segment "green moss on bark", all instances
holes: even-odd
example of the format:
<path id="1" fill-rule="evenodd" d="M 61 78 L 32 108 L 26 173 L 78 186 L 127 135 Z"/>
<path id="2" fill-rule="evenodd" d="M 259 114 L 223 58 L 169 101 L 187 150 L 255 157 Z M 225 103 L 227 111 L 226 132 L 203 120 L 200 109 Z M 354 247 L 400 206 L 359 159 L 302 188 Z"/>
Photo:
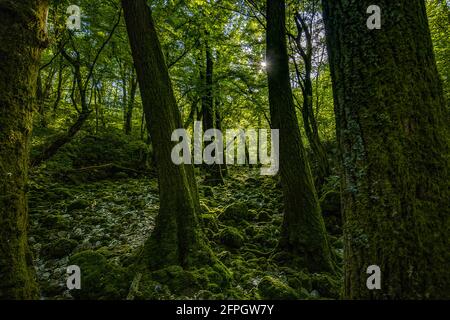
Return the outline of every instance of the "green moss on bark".
<path id="1" fill-rule="evenodd" d="M 205 240 L 197 217 L 201 213 L 196 182 L 194 176 L 193 165 L 176 165 L 172 162 L 171 153 L 174 144 L 171 140 L 172 132 L 176 129 L 183 128 L 179 111 L 175 99 L 169 74 L 153 20 L 151 10 L 145 0 L 123 0 L 122 4 L 134 62 L 136 68 L 144 111 L 154 150 L 159 182 L 160 208 L 155 229 L 145 245 L 142 257 L 143 264 L 152 270 L 156 270 L 173 265 L 178 265 L 184 268 L 190 268 L 203 263 L 211 263 L 214 259 L 211 251 L 208 247 Z"/>
<path id="2" fill-rule="evenodd" d="M 0 299 L 35 299 L 39 297 L 31 256 L 27 241 L 28 217 L 28 210 L 26 194 L 28 171 L 29 138 L 32 128 L 32 115 L 35 108 L 34 102 L 40 54 L 45 44 L 46 36 L 44 32 L 47 9 L 47 1 L 22 1 L 18 2 L 0 1 L 0 61 L 0 84 L 1 88 L 0 103 Z"/>
<path id="3" fill-rule="evenodd" d="M 382 299 L 450 298 L 449 216 L 449 156 L 447 113 L 442 88 L 436 68 L 424 5 L 422 0 L 380 1 L 376 4 L 383 8 L 381 30 L 368 30 L 366 25 L 368 1 L 340 1 L 323 1 L 334 93 L 342 176 L 342 200 L 345 240 L 345 297 L 357 299 L 377 298 Z M 381 268 L 382 290 L 368 290 L 366 286 L 367 267 L 371 265 L 377 265 Z"/>
<path id="4" fill-rule="evenodd" d="M 289 76 L 289 61 L 286 42 L 285 19 L 285 2 L 280 0 L 267 1 L 267 58 L 269 62 L 268 73 L 269 99 L 272 129 L 280 129 L 280 148 L 279 152 L 280 170 L 284 199 L 284 219 L 279 248 L 304 258 L 305 266 L 312 271 L 325 270 L 330 271 L 334 268 L 330 249 L 317 195 L 308 161 L 302 141 L 295 109 Z"/>

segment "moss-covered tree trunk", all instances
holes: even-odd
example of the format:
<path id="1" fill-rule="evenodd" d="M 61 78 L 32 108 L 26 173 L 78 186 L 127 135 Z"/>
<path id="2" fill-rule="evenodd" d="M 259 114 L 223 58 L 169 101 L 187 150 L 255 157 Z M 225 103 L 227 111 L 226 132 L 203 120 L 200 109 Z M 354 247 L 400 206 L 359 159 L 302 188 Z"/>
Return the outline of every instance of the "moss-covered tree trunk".
<path id="1" fill-rule="evenodd" d="M 203 131 L 205 132 L 210 129 L 220 129 L 216 127 L 217 121 L 214 102 L 214 84 L 213 80 L 214 63 L 212 53 L 212 49 L 207 42 L 205 45 L 206 67 L 204 81 L 205 88 L 204 93 L 202 97 L 202 111 Z M 215 184 L 223 184 L 223 173 L 222 164 L 216 164 L 208 165 L 204 164 L 207 170 L 207 175 L 205 181 L 206 183 Z M 207 142 L 208 144 L 213 142 Z"/>
<path id="2" fill-rule="evenodd" d="M 382 9 L 382 30 L 369 30 L 365 23 L 369 16 L 366 11 L 373 1 L 339 1 L 323 0 L 330 63 L 332 74 L 337 124 L 337 134 L 341 153 L 343 214 L 345 226 L 345 297 L 353 299 L 380 298 L 403 299 L 450 298 L 449 218 L 450 214 L 449 206 L 448 127 L 444 97 L 435 62 L 423 0 L 380 0 L 376 2 Z M 367 290 L 367 267 L 371 265 L 378 265 L 381 270 L 381 290 Z"/>
<path id="3" fill-rule="evenodd" d="M 47 13 L 47 1 L 25 0 L 10 1 L 0 0 L 0 132 L 0 299 L 34 299 L 39 297 L 31 255 L 29 250 L 27 237 L 28 219 L 28 210 L 26 196 L 26 191 L 28 168 L 29 140 L 32 127 L 32 114 L 36 108 L 35 101 L 36 86 L 41 52 L 46 43 L 46 32 L 45 28 Z"/>
<path id="4" fill-rule="evenodd" d="M 267 54 L 268 68 L 269 98 L 272 128 L 280 130 L 280 171 L 283 188 L 285 211 L 280 247 L 304 259 L 306 266 L 312 271 L 333 269 L 330 250 L 318 200 L 311 172 L 302 142 L 290 84 L 288 59 L 285 30 L 285 4 L 283 0 L 267 0 Z"/>
<path id="5" fill-rule="evenodd" d="M 124 130 L 126 135 L 130 135 L 132 131 L 132 119 L 135 102 L 135 97 L 137 92 L 138 84 L 137 86 L 137 81 L 134 69 L 133 68 L 130 83 L 130 88 L 129 90 L 130 94 L 126 107 L 124 118 Z"/>
<path id="6" fill-rule="evenodd" d="M 326 151 L 320 138 L 316 116 L 313 109 L 313 85 L 312 81 L 313 63 L 313 48 L 312 22 L 308 22 L 300 13 L 295 13 L 294 17 L 297 30 L 297 34 L 294 39 L 297 51 L 299 52 L 303 63 L 304 72 L 302 76 L 299 66 L 295 59 L 293 59 L 297 78 L 299 82 L 303 97 L 302 110 L 303 123 L 306 135 L 312 152 L 313 158 L 317 164 L 315 184 L 319 194 L 327 177 L 331 174 L 331 170 Z M 312 19 L 316 15 L 312 14 Z"/>
<path id="7" fill-rule="evenodd" d="M 169 75 L 150 10 L 145 0 L 122 0 L 126 24 L 139 84 L 147 124 L 152 140 L 156 161 L 159 181 L 160 209 L 155 228 L 145 247 L 145 262 L 153 269 L 160 268 L 170 265 L 192 266 L 202 257 L 208 258 L 210 251 L 205 244 L 198 221 L 197 215 L 200 211 L 198 195 L 192 165 L 174 165 L 171 159 L 171 151 L 176 142 L 171 142 L 172 132 L 176 129 L 183 128 L 180 115 L 175 100 Z"/>

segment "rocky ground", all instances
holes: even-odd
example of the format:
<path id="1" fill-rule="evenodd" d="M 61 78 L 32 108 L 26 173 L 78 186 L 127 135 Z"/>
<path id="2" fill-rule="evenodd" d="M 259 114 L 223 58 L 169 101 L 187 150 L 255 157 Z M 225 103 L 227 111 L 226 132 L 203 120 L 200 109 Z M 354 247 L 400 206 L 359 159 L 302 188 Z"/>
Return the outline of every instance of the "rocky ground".
<path id="1" fill-rule="evenodd" d="M 90 181 L 85 176 L 81 179 L 67 179 L 67 175 L 51 175 L 40 173 L 33 175 L 30 185 L 30 241 L 43 299 L 119 299 L 132 298 L 141 299 L 178 298 L 201 299 L 293 299 L 338 298 L 340 281 L 338 276 L 323 274 L 310 274 L 281 254 L 273 254 L 276 246 L 282 220 L 282 203 L 280 187 L 275 177 L 259 177 L 257 169 L 233 168 L 224 185 L 215 187 L 200 185 L 201 204 L 203 212 L 201 221 L 210 244 L 226 272 L 215 267 L 188 272 L 176 267 L 169 268 L 152 276 L 152 280 L 142 279 L 131 269 L 133 259 L 152 230 L 158 207 L 158 191 L 156 179 L 143 176 L 131 177 L 121 171 L 99 181 Z M 71 264 L 82 264 L 82 290 L 70 291 L 66 289 L 66 267 Z M 330 239 L 339 262 L 342 254 L 342 240 L 334 235 Z M 335 219 L 331 216 L 327 219 L 328 229 L 340 231 Z M 187 283 L 190 290 L 184 290 Z"/>

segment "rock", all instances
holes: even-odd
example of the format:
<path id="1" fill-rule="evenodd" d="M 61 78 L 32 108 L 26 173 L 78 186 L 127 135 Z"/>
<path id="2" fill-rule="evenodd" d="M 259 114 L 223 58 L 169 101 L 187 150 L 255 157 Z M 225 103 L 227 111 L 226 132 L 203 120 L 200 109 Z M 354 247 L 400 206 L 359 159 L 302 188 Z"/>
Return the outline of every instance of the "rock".
<path id="1" fill-rule="evenodd" d="M 58 228 L 64 226 L 64 222 L 60 215 L 56 214 L 47 214 L 40 217 L 40 222 L 42 226 L 46 228 L 53 229 Z"/>
<path id="2" fill-rule="evenodd" d="M 194 271 L 188 271 L 179 266 L 174 265 L 153 272 L 151 275 L 152 280 L 167 286 L 170 290 L 170 291 L 179 295 L 191 295 L 209 282 L 205 273 L 197 273 Z"/>
<path id="3" fill-rule="evenodd" d="M 42 293 L 46 296 L 54 296 L 62 294 L 65 289 L 61 282 L 53 279 L 54 280 L 49 280 L 47 279 L 41 286 Z"/>
<path id="4" fill-rule="evenodd" d="M 217 217 L 214 215 L 216 214 L 202 214 L 199 216 L 200 220 L 200 221 L 203 227 L 211 229 L 212 231 L 217 232 L 218 228 L 218 226 Z"/>
<path id="5" fill-rule="evenodd" d="M 219 219 L 223 221 L 231 221 L 237 223 L 241 222 L 243 220 L 247 219 L 249 216 L 249 210 L 246 204 L 242 203 L 234 203 L 225 208 L 224 212 L 219 216 Z"/>
<path id="6" fill-rule="evenodd" d="M 245 182 L 246 185 L 256 187 L 261 185 L 261 180 L 259 179 L 257 179 L 253 177 L 250 177 L 246 179 Z"/>
<path id="7" fill-rule="evenodd" d="M 329 298 L 338 298 L 340 294 L 340 281 L 327 274 L 320 274 L 316 273 L 311 276 L 312 284 L 313 288 L 318 291 L 321 296 Z"/>
<path id="8" fill-rule="evenodd" d="M 319 292 L 317 290 L 313 290 L 312 292 L 311 290 L 310 296 L 315 299 L 319 298 L 320 296 Z"/>
<path id="9" fill-rule="evenodd" d="M 41 252 L 44 256 L 55 259 L 62 258 L 62 257 L 70 255 L 74 249 L 78 246 L 78 242 L 72 239 L 60 238 L 54 243 L 49 243 L 43 246 Z"/>
<path id="10" fill-rule="evenodd" d="M 87 208 L 90 204 L 87 200 L 81 199 L 76 199 L 69 204 L 67 208 L 68 211 L 79 210 Z"/>
<path id="11" fill-rule="evenodd" d="M 202 300 L 212 300 L 214 297 L 213 293 L 211 291 L 205 290 L 200 290 L 197 294 L 197 299 Z"/>
<path id="12" fill-rule="evenodd" d="M 94 251 L 88 250 L 76 254 L 70 257 L 69 264 L 79 266 L 81 271 L 81 290 L 72 290 L 71 293 L 75 299 L 90 300 L 113 300 L 124 299 L 128 292 L 129 286 L 131 282 L 130 275 L 127 274 L 123 268 L 108 262 L 106 258 L 101 254 Z"/>
<path id="13" fill-rule="evenodd" d="M 211 186 L 207 186 L 205 187 L 204 188 L 204 196 L 207 198 L 212 198 L 214 195 L 214 191 L 212 187 Z"/>
<path id="14" fill-rule="evenodd" d="M 271 217 L 269 213 L 265 210 L 261 211 L 260 211 L 257 218 L 259 222 L 260 221 L 263 222 L 270 221 L 271 219 Z"/>
<path id="15" fill-rule="evenodd" d="M 71 197 L 72 195 L 71 190 L 64 187 L 58 187 L 54 189 L 55 194 L 58 196 L 58 199 L 67 199 Z"/>
<path id="16" fill-rule="evenodd" d="M 258 286 L 258 290 L 262 298 L 262 299 L 275 300 L 295 300 L 299 299 L 299 296 L 294 289 L 290 287 L 281 281 L 273 277 L 269 276 L 265 276 L 261 281 Z"/>
<path id="17" fill-rule="evenodd" d="M 244 243 L 244 238 L 241 234 L 236 228 L 232 227 L 225 227 L 219 234 L 219 238 L 221 243 L 230 248 L 237 249 L 239 249 Z"/>

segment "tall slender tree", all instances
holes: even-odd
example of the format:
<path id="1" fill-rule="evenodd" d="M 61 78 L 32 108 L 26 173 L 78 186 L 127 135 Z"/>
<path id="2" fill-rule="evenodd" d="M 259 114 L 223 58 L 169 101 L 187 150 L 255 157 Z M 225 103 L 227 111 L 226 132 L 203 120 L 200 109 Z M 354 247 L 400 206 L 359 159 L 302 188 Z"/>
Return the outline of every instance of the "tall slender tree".
<path id="1" fill-rule="evenodd" d="M 315 180 L 316 188 L 320 191 L 327 177 L 331 174 L 331 170 L 325 149 L 319 134 L 319 128 L 314 110 L 313 101 L 313 74 L 316 71 L 316 77 L 319 77 L 318 70 L 313 69 L 314 55 L 314 39 L 315 33 L 321 32 L 314 29 L 317 22 L 318 9 L 320 1 L 313 0 L 304 12 L 295 12 L 294 19 L 297 31 L 295 36 L 289 33 L 289 39 L 292 39 L 295 45 L 293 49 L 300 56 L 303 67 L 302 72 L 295 58 L 293 60 L 297 78 L 303 97 L 303 101 L 301 106 L 301 110 L 305 132 L 312 151 L 313 157 L 317 164 L 317 176 Z"/>
<path id="2" fill-rule="evenodd" d="M 124 128 L 125 134 L 130 135 L 132 130 L 132 119 L 135 103 L 135 99 L 138 87 L 137 79 L 135 73 L 135 72 L 133 68 L 131 75 L 130 83 L 129 88 L 129 92 L 130 92 L 129 96 L 124 113 Z"/>
<path id="3" fill-rule="evenodd" d="M 217 126 L 217 117 L 214 93 L 214 78 L 213 80 L 214 64 L 212 50 L 207 41 L 205 44 L 206 68 L 205 77 L 201 77 L 204 83 L 205 88 L 202 98 L 202 112 L 203 132 L 212 129 L 219 129 Z M 206 183 L 215 184 L 223 184 L 223 176 L 225 172 L 223 169 L 224 165 L 219 164 L 206 165 L 207 171 Z"/>
<path id="4" fill-rule="evenodd" d="M 0 299 L 34 299 L 39 297 L 27 236 L 28 222 L 28 209 L 26 195 L 26 190 L 28 171 L 29 139 L 32 128 L 32 118 L 33 112 L 37 107 L 35 103 L 37 79 L 41 52 L 47 43 L 46 24 L 48 5 L 47 0 L 22 0 L 12 1 L 0 0 L 0 7 L 0 84 L 1 88 L 0 103 Z"/>
<path id="5" fill-rule="evenodd" d="M 174 144 L 171 140 L 172 132 L 176 129 L 183 128 L 180 114 L 177 107 L 167 67 L 152 17 L 151 9 L 144 0 L 122 0 L 126 24 L 134 62 L 139 84 L 148 130 L 151 136 L 155 155 L 159 181 L 160 207 L 155 229 L 146 244 L 144 257 L 147 264 L 152 269 L 161 268 L 168 265 L 180 265 L 184 267 L 191 267 L 200 259 L 207 259 L 211 252 L 206 245 L 200 228 L 197 216 L 200 210 L 197 188 L 192 165 L 175 165 L 171 159 L 171 151 Z"/>
<path id="6" fill-rule="evenodd" d="M 368 29 L 366 12 L 372 1 L 339 1 L 323 0 L 323 7 L 333 85 L 342 175 L 342 193 L 345 240 L 345 297 L 355 299 L 378 298 L 413 299 L 450 297 L 449 219 L 450 215 L 448 126 L 443 92 L 436 66 L 423 0 L 378 0 L 378 5 L 382 10 L 381 29 Z M 381 290 L 367 290 L 367 267 L 376 264 L 381 270 Z"/>
<path id="7" fill-rule="evenodd" d="M 280 172 L 283 189 L 285 210 L 280 248 L 288 251 L 304 259 L 307 267 L 312 271 L 323 270 L 333 271 L 333 265 L 325 228 L 311 172 L 301 137 L 293 99 L 289 74 L 289 69 L 285 27 L 285 0 L 267 0 L 267 54 L 269 94 L 269 99 L 272 128 L 280 130 Z"/>

